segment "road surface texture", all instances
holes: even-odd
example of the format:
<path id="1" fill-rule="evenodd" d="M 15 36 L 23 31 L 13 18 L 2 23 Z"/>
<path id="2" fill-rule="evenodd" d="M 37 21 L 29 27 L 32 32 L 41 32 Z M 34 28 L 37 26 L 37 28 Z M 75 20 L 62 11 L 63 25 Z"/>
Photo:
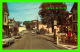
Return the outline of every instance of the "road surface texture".
<path id="1" fill-rule="evenodd" d="M 18 39 L 16 39 L 14 43 L 11 45 L 7 47 L 3 47 L 3 49 L 11 49 L 9 50 L 14 49 L 21 49 L 19 50 L 23 49 L 21 50 L 26 49 L 31 49 L 29 50 L 34 49 L 40 49 L 38 50 L 45 49 L 54 49 L 52 50 L 59 49 L 63 49 L 61 48 L 56 47 L 58 46 L 54 46 L 56 45 L 51 42 L 45 39 L 38 35 L 33 34 L 30 32 L 28 33 L 23 35 L 22 38 Z"/>

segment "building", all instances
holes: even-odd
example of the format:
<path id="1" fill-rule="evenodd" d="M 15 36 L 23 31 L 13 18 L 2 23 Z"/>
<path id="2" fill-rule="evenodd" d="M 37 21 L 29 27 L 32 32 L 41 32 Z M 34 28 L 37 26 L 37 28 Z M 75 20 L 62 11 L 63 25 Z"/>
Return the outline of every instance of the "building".
<path id="1" fill-rule="evenodd" d="M 15 21 L 14 18 L 13 19 L 9 19 L 9 31 L 11 34 L 11 36 L 16 35 L 17 35 L 18 31 L 19 31 L 18 26 L 18 22 Z"/>
<path id="2" fill-rule="evenodd" d="M 67 19 L 67 31 L 72 31 L 72 14 L 70 12 L 69 15 Z"/>
<path id="3" fill-rule="evenodd" d="M 14 31 L 14 20 L 13 19 L 9 19 L 9 29 L 10 33 L 13 33 Z"/>
<path id="4" fill-rule="evenodd" d="M 72 32 L 75 32 L 77 35 L 77 3 L 74 3 L 74 4 L 71 10 L 72 14 Z"/>
<path id="5" fill-rule="evenodd" d="M 39 23 L 39 30 L 42 29 L 46 30 L 48 33 L 52 33 L 52 28 L 50 27 L 46 27 L 48 26 L 41 23 Z"/>
<path id="6" fill-rule="evenodd" d="M 19 32 L 23 31 L 21 30 L 26 30 L 26 27 L 19 27 Z"/>
<path id="7" fill-rule="evenodd" d="M 9 23 L 8 19 L 9 13 L 7 3 L 3 3 L 3 32 L 4 34 L 2 35 L 9 35 L 9 28 L 8 21 Z"/>

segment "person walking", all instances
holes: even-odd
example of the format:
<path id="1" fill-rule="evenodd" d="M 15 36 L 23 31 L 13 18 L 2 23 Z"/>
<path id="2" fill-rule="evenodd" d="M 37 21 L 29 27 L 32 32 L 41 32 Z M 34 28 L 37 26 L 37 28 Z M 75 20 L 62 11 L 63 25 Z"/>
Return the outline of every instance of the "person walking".
<path id="1" fill-rule="evenodd" d="M 68 43 L 72 42 L 70 41 L 72 40 L 70 40 L 72 36 L 72 32 L 70 30 L 67 35 L 68 39 Z"/>

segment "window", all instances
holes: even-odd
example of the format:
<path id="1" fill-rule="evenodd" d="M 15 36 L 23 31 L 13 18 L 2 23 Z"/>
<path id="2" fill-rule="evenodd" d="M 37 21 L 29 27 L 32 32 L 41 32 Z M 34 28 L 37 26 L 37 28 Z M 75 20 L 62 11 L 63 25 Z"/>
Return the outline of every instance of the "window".
<path id="1" fill-rule="evenodd" d="M 75 13 L 73 16 L 73 20 L 75 20 Z"/>
<path id="2" fill-rule="evenodd" d="M 74 23 L 73 25 L 73 29 L 76 33 L 77 29 L 77 23 Z"/>
<path id="3" fill-rule="evenodd" d="M 4 21 L 6 24 L 6 15 L 4 15 Z"/>
<path id="4" fill-rule="evenodd" d="M 77 12 L 76 14 L 76 22 L 77 20 Z"/>
<path id="5" fill-rule="evenodd" d="M 73 21 L 77 20 L 76 19 L 76 15 L 74 13 L 73 15 Z"/>

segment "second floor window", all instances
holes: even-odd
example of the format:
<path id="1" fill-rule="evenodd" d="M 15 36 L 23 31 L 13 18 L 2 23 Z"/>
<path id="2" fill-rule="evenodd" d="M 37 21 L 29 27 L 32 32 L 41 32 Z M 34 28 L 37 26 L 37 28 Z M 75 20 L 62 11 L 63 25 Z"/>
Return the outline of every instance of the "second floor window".
<path id="1" fill-rule="evenodd" d="M 6 15 L 4 15 L 4 20 L 6 24 Z"/>
<path id="2" fill-rule="evenodd" d="M 77 19 L 77 15 L 75 14 L 73 14 L 73 21 L 76 21 Z"/>
<path id="3" fill-rule="evenodd" d="M 76 31 L 77 31 L 77 24 L 75 22 L 73 25 L 73 30 Z"/>

